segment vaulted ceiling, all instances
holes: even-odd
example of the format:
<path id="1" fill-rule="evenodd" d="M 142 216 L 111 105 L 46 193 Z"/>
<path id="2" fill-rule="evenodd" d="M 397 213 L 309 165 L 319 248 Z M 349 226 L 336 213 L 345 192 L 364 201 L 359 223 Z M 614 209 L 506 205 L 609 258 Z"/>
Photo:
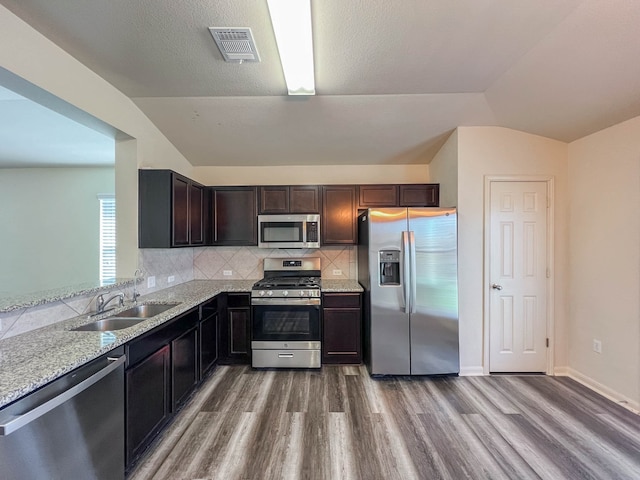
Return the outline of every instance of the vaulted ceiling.
<path id="1" fill-rule="evenodd" d="M 503 126 L 568 142 L 640 114 L 640 2 L 633 0 L 312 0 L 316 97 L 288 97 L 265 0 L 156 0 L 79 2 L 71 0 L 0 0 L 5 6 L 130 97 L 194 166 L 428 163 L 455 126 L 490 125 Z M 261 63 L 225 64 L 208 31 L 209 27 L 251 27 L 261 59 Z"/>

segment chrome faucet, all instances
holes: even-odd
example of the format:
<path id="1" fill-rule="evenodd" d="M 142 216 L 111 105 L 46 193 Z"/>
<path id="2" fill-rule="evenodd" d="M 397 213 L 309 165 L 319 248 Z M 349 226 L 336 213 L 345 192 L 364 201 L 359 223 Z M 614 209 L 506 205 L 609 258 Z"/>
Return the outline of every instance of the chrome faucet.
<path id="1" fill-rule="evenodd" d="M 96 304 L 96 314 L 100 314 L 106 312 L 104 311 L 112 310 L 116 307 L 113 307 L 107 310 L 106 307 L 111 301 L 115 299 L 119 299 L 118 305 L 123 307 L 124 303 L 124 293 L 119 293 L 112 296 L 106 300 L 104 298 L 104 294 L 97 295 Z"/>
<path id="2" fill-rule="evenodd" d="M 136 269 L 134 273 L 134 280 L 133 293 L 132 295 L 134 304 L 135 303 L 137 303 L 137 299 L 140 295 L 140 294 L 137 290 L 138 279 L 142 279 L 143 274 L 144 272 L 140 269 Z"/>

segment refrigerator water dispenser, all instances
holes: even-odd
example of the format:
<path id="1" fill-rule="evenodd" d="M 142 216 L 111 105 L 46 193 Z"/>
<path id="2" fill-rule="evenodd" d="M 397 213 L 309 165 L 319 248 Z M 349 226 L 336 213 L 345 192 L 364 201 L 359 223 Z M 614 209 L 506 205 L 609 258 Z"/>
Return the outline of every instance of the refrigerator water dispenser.
<path id="1" fill-rule="evenodd" d="M 379 253 L 379 269 L 380 285 L 385 286 L 383 285 L 395 286 L 400 285 L 400 251 L 396 250 L 381 250 Z"/>

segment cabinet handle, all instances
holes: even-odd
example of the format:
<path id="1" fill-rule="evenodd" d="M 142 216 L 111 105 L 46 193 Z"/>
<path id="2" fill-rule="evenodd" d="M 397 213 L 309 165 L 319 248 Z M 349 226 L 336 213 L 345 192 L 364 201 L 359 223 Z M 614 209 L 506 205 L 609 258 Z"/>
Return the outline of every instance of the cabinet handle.
<path id="1" fill-rule="evenodd" d="M 294 354 L 292 353 L 278 353 L 278 358 L 293 358 L 294 356 Z"/>

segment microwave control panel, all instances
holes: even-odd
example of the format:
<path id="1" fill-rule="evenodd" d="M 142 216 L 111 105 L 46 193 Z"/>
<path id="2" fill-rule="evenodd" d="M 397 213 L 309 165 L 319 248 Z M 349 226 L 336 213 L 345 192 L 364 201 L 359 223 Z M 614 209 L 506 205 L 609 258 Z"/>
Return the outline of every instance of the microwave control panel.
<path id="1" fill-rule="evenodd" d="M 306 241 L 310 243 L 313 242 L 317 242 L 319 241 L 318 222 L 307 222 L 306 224 L 307 236 Z"/>

